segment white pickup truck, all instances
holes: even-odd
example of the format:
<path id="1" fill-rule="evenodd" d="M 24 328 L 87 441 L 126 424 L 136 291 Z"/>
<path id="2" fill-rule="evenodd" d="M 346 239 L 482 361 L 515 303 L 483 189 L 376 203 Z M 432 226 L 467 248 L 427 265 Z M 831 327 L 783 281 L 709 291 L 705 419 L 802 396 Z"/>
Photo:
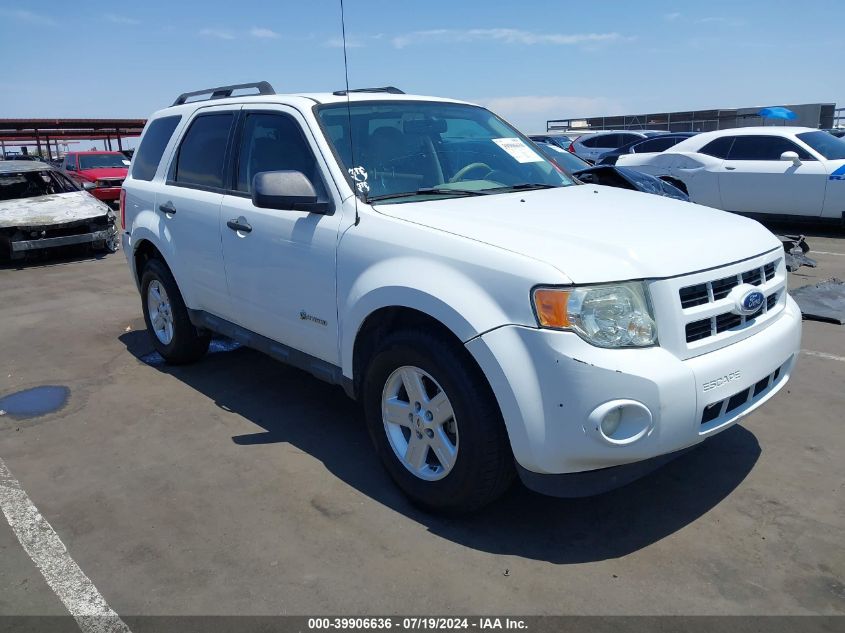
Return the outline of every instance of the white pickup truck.
<path id="1" fill-rule="evenodd" d="M 320 94 L 279 95 L 263 82 L 187 93 L 149 119 L 121 194 L 124 253 L 141 295 L 144 316 L 155 347 L 169 363 L 194 362 L 206 352 L 212 332 L 222 334 L 341 386 L 362 404 L 374 446 L 394 480 L 415 503 L 432 510 L 455 513 L 473 510 L 499 497 L 517 473 L 529 488 L 560 496 L 592 494 L 626 483 L 726 428 L 770 399 L 788 381 L 800 346 L 801 314 L 788 294 L 781 242 L 757 222 L 716 210 L 654 196 L 579 183 L 544 158 L 526 137 L 485 108 L 453 100 L 407 95 L 392 87 Z"/>

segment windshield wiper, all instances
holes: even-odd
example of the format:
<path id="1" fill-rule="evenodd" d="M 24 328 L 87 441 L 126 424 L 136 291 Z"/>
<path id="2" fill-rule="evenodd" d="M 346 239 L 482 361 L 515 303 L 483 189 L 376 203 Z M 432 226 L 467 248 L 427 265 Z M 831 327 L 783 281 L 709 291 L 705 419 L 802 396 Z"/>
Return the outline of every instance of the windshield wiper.
<path id="1" fill-rule="evenodd" d="M 538 189 L 543 189 L 558 188 L 565 185 L 559 185 L 543 183 L 521 183 L 513 185 L 493 188 L 486 191 L 502 192 Z"/>
<path id="2" fill-rule="evenodd" d="M 485 191 L 432 187 L 425 187 L 412 192 L 404 192 L 385 194 L 367 197 L 367 202 L 371 202 L 415 196 L 438 195 L 456 195 L 466 197 L 471 196 L 486 195 Z"/>

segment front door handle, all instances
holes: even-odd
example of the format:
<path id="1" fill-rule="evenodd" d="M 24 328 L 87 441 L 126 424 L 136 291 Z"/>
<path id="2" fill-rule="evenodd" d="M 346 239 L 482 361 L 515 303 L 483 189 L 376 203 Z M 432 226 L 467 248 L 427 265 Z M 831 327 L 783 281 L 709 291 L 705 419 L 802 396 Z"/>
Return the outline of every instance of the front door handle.
<path id="1" fill-rule="evenodd" d="M 234 218 L 227 221 L 227 226 L 232 230 L 241 232 L 248 233 L 252 231 L 251 225 L 247 222 L 245 218 L 241 217 L 239 218 Z"/>
<path id="2" fill-rule="evenodd" d="M 166 202 L 166 203 L 159 205 L 159 211 L 169 215 L 176 215 L 176 209 L 171 200 Z"/>
<path id="3" fill-rule="evenodd" d="M 725 169 L 731 171 L 736 170 L 736 167 L 730 166 L 726 166 Z"/>

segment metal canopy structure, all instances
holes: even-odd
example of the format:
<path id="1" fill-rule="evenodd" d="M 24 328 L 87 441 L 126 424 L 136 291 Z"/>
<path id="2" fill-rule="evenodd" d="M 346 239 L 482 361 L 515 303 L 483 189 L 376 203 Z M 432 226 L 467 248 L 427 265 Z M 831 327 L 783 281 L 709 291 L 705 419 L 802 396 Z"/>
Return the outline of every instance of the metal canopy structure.
<path id="1" fill-rule="evenodd" d="M 595 117 L 574 117 L 567 119 L 548 120 L 546 126 L 547 132 L 558 131 L 611 130 L 659 130 L 677 132 L 702 132 L 740 127 L 772 125 L 772 121 L 758 115 L 763 106 L 756 106 L 744 108 L 731 108 Z M 816 103 L 791 105 L 784 106 L 796 114 L 796 120 L 789 124 L 814 128 L 829 128 L 834 126 L 836 112 L 834 103 Z"/>
<path id="2" fill-rule="evenodd" d="M 39 155 L 44 145 L 48 158 L 59 155 L 59 143 L 72 140 L 102 140 L 108 149 L 113 149 L 112 140 L 116 141 L 116 149 L 123 150 L 122 138 L 139 137 L 147 120 L 144 119 L 0 119 L 0 154 L 5 155 L 7 145 L 36 145 Z"/>

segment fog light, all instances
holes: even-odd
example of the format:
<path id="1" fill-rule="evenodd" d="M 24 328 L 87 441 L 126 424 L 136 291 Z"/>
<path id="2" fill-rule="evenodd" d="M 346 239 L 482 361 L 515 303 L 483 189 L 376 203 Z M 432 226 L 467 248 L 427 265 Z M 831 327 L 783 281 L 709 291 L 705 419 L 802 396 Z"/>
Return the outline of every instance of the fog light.
<path id="1" fill-rule="evenodd" d="M 607 402 L 595 408 L 588 417 L 588 424 L 584 427 L 586 431 L 604 443 L 620 446 L 631 444 L 648 435 L 653 426 L 653 417 L 650 410 L 642 403 L 632 400 L 620 400 Z"/>
<path id="2" fill-rule="evenodd" d="M 622 418 L 622 412 L 620 408 L 613 408 L 604 415 L 600 424 L 602 433 L 610 439 L 618 429 Z"/>

